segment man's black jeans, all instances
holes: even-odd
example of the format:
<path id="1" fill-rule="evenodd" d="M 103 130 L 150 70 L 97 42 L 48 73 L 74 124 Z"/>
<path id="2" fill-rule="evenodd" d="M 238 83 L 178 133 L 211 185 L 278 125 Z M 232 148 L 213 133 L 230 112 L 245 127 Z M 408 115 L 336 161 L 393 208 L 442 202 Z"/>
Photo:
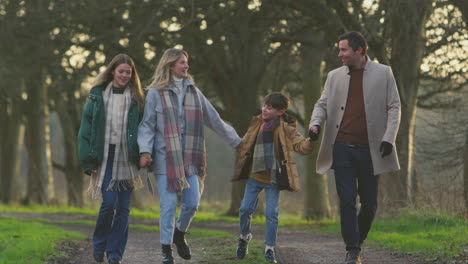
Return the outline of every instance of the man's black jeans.
<path id="1" fill-rule="evenodd" d="M 333 148 L 333 167 L 335 175 L 336 187 L 340 202 L 340 210 L 341 230 L 342 236 L 346 245 L 346 250 L 360 249 L 361 245 L 366 238 L 372 224 L 377 208 L 378 179 L 378 175 L 374 175 L 372 162 L 369 148 L 365 146 L 358 146 L 336 141 Z M 358 193 L 360 198 L 361 208 L 357 216 L 356 201 Z"/>

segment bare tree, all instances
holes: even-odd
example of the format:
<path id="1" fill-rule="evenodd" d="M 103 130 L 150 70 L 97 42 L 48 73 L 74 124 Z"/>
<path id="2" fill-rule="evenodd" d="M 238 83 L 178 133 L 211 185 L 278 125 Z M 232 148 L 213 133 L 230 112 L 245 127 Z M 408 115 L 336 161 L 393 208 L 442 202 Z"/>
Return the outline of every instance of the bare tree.
<path id="1" fill-rule="evenodd" d="M 467 131 L 466 136 L 464 148 L 464 167 L 463 171 L 464 171 L 463 177 L 464 181 L 464 194 L 465 206 L 465 210 L 467 210 L 468 212 L 468 133 Z"/>

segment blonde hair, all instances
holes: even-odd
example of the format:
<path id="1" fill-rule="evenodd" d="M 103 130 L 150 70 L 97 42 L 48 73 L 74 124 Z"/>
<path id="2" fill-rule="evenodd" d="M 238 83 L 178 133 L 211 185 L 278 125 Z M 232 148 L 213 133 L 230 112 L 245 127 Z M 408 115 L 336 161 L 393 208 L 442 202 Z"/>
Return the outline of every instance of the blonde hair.
<path id="1" fill-rule="evenodd" d="M 134 99 L 137 103 L 138 109 L 140 112 L 143 110 L 144 102 L 144 94 L 141 86 L 140 79 L 135 66 L 134 62 L 131 57 L 125 54 L 117 54 L 112 60 L 107 67 L 105 71 L 99 74 L 94 81 L 93 86 L 97 86 L 108 83 L 113 80 L 114 76 L 112 74 L 117 67 L 121 64 L 127 64 L 131 66 L 132 72 L 131 78 L 129 82 L 129 86 L 131 90 L 132 99 Z"/>
<path id="2" fill-rule="evenodd" d="M 165 51 L 162 56 L 157 66 L 152 78 L 152 82 L 149 84 L 148 88 L 152 88 L 154 87 L 158 89 L 158 90 L 164 88 L 169 85 L 172 81 L 172 73 L 170 68 L 184 55 L 188 60 L 188 54 L 186 51 L 174 48 L 172 48 Z M 193 79 L 189 74 L 186 78 Z"/>

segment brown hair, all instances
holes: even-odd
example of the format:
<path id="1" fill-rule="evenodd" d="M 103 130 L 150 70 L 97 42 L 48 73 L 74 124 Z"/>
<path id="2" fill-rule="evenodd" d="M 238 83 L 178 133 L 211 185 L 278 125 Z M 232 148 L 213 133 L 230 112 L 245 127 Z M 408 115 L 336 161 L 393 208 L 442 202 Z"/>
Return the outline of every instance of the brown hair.
<path id="1" fill-rule="evenodd" d="M 136 100 L 139 112 L 143 111 L 144 103 L 144 94 L 141 86 L 140 79 L 135 66 L 134 62 L 131 57 L 125 54 L 117 54 L 108 65 L 105 71 L 99 74 L 94 81 L 93 86 L 98 86 L 103 84 L 108 83 L 113 80 L 113 73 L 116 68 L 121 64 L 127 64 L 131 66 L 132 70 L 132 74 L 131 78 L 129 82 L 129 87 L 131 90 L 132 99 Z"/>
<path id="2" fill-rule="evenodd" d="M 271 93 L 265 96 L 264 100 L 264 104 L 272 107 L 277 110 L 287 110 L 289 106 L 290 102 L 289 98 L 283 94 L 278 92 L 273 92 L 275 93 Z"/>
<path id="3" fill-rule="evenodd" d="M 362 55 L 366 55 L 368 47 L 365 37 L 359 32 L 352 31 L 343 34 L 339 36 L 339 40 L 348 40 L 348 45 L 355 51 L 360 47 L 362 47 Z"/>

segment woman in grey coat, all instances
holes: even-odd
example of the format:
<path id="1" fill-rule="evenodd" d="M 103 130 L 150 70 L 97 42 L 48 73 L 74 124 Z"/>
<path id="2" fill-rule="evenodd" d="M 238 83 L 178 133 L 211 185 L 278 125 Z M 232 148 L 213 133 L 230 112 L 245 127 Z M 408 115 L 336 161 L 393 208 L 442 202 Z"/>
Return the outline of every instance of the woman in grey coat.
<path id="1" fill-rule="evenodd" d="M 232 147 L 239 147 L 241 139 L 233 128 L 225 123 L 211 104 L 195 85 L 193 80 L 188 73 L 188 53 L 178 49 L 168 49 L 164 53 L 155 71 L 146 100 L 143 119 L 139 126 L 138 135 L 138 141 L 141 156 L 140 166 L 144 168 L 152 164 L 156 179 L 160 203 L 160 241 L 162 245 L 163 263 L 167 264 L 174 263 L 171 244 L 175 243 L 179 255 L 184 259 L 191 259 L 191 252 L 184 236 L 198 208 L 206 166 L 204 124 L 212 129 Z M 175 213 L 178 201 L 177 196 L 179 192 L 181 196 L 181 210 L 178 218 L 175 223 Z"/>

